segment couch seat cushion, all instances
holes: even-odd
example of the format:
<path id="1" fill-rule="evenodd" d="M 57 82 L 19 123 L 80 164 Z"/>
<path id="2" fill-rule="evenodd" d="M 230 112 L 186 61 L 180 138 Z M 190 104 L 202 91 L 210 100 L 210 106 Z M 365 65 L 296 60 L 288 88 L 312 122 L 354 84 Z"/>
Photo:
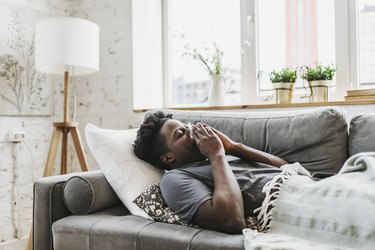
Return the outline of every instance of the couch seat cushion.
<path id="1" fill-rule="evenodd" d="M 244 249 L 243 240 L 243 235 L 231 235 L 203 229 L 171 224 L 156 222 L 137 216 L 131 215 L 118 216 L 104 213 L 95 213 L 89 215 L 81 216 L 73 215 L 62 219 L 53 223 L 53 241 L 55 250 L 98 250 L 109 249 L 113 250 L 150 249 L 163 249 L 167 250 L 172 249 Z"/>

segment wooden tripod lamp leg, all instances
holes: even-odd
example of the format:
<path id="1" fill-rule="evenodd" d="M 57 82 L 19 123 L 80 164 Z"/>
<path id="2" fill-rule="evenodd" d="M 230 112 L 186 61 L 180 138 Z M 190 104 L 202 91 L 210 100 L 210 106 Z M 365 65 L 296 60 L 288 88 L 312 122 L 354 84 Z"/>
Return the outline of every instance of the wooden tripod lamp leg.
<path id="1" fill-rule="evenodd" d="M 81 168 L 82 171 L 88 171 L 88 164 L 87 164 L 85 152 L 84 153 L 82 142 L 79 131 L 77 127 L 73 127 L 72 129 L 71 127 L 71 133 L 74 144 L 78 158 Z"/>
<path id="2" fill-rule="evenodd" d="M 57 152 L 58 146 L 60 140 L 61 134 L 62 133 L 61 128 L 57 127 L 54 127 L 54 128 L 50 144 L 50 146 L 45 167 L 43 176 L 51 176 L 52 174 L 55 161 Z"/>
<path id="3" fill-rule="evenodd" d="M 61 156 L 61 165 L 60 172 L 63 176 L 63 174 L 67 174 L 67 170 L 68 152 L 68 138 L 69 128 L 61 128 L 62 132 L 62 139 Z"/>

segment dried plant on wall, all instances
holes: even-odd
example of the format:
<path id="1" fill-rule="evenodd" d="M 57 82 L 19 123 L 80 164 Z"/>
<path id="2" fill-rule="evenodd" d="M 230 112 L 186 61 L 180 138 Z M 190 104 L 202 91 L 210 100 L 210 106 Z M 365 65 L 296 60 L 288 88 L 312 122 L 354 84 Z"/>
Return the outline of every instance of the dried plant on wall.
<path id="1" fill-rule="evenodd" d="M 7 20 L 8 24 L 0 27 L 1 38 L 0 43 L 0 115 L 52 115 L 52 85 L 47 76 L 36 71 L 34 67 L 34 45 L 33 36 L 35 24 L 38 19 L 42 18 L 46 15 L 38 11 L 17 7 L 15 8 L 8 4 L 0 3 L 0 14 L 3 16 L 8 15 Z"/>

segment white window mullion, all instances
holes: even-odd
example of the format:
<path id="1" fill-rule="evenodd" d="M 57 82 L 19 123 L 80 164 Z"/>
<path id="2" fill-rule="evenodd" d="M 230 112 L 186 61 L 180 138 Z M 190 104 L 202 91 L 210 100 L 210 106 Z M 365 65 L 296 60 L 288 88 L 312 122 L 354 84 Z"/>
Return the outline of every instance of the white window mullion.
<path id="1" fill-rule="evenodd" d="M 162 47 L 163 49 L 161 29 L 162 31 L 162 0 L 155 1 L 145 0 L 132 0 L 132 41 L 133 51 L 132 55 L 133 85 L 133 109 L 158 108 L 163 107 L 163 102 L 162 98 L 163 94 L 163 76 Z"/>
<path id="2" fill-rule="evenodd" d="M 349 0 L 348 5 L 348 19 L 349 41 L 349 66 L 350 70 L 349 71 L 350 89 L 359 89 L 359 56 L 360 56 L 358 36 L 359 32 L 358 25 L 359 27 L 358 10 L 358 5 L 357 0 Z"/>
<path id="3" fill-rule="evenodd" d="M 250 52 L 252 44 L 250 43 L 247 32 L 248 28 L 247 17 L 249 14 L 249 0 L 241 0 L 241 11 L 240 15 L 241 25 L 241 46 L 242 50 L 241 61 L 241 103 L 245 105 L 250 98 L 250 74 L 249 76 L 250 68 Z"/>
<path id="4" fill-rule="evenodd" d="M 258 65 L 257 61 L 258 55 L 257 24 L 257 0 L 241 0 L 241 32 L 242 50 L 243 48 L 241 71 L 242 69 L 242 103 L 245 104 L 256 103 L 260 103 L 264 102 L 264 97 L 259 96 L 258 83 L 257 85 Z"/>
<path id="5" fill-rule="evenodd" d="M 166 0 L 162 0 L 162 28 L 163 50 L 163 103 L 163 107 L 171 107 L 172 101 L 171 103 L 172 89 L 172 79 L 170 69 L 170 48 L 169 50 L 170 42 L 170 37 L 168 29 L 169 29 L 169 12 L 168 10 L 171 3 L 170 1 Z"/>
<path id="6" fill-rule="evenodd" d="M 349 40 L 350 33 L 349 32 L 349 0 L 335 0 L 335 34 L 336 42 L 335 40 L 336 54 L 336 65 L 337 69 L 336 76 L 336 90 L 331 93 L 331 100 L 334 101 L 339 100 L 343 100 L 346 95 L 346 91 L 350 89 L 351 81 L 350 77 L 351 73 L 350 53 L 349 46 L 350 45 Z"/>

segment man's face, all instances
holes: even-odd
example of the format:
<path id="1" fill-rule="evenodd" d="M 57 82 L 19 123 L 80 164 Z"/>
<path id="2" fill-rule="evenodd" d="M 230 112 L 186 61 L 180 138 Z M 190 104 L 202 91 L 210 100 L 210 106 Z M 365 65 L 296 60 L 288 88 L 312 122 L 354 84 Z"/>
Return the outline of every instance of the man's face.
<path id="1" fill-rule="evenodd" d="M 169 160 L 162 160 L 166 163 L 172 168 L 182 167 L 183 166 L 190 163 L 204 160 L 205 158 L 200 152 L 190 134 L 190 130 L 185 126 L 187 125 L 177 120 L 171 119 L 165 122 L 160 131 L 160 133 L 165 139 L 168 148 L 168 152 L 164 155 L 170 156 Z"/>

